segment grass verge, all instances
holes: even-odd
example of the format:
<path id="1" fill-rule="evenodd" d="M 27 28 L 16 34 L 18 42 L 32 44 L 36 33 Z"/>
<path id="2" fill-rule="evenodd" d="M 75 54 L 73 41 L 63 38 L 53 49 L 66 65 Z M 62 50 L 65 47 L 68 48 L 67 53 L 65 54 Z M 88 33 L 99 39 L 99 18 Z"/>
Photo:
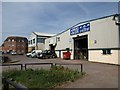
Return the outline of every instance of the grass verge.
<path id="1" fill-rule="evenodd" d="M 31 69 L 23 70 L 15 70 L 3 72 L 3 76 L 9 78 L 13 78 L 11 79 L 15 80 L 16 83 L 20 83 L 25 86 L 31 89 L 36 88 L 46 89 L 50 89 L 55 87 L 65 82 L 69 81 L 73 82 L 75 80 L 84 76 L 85 74 L 84 72 L 80 72 L 77 70 L 71 70 L 67 68 L 65 68 L 62 66 L 54 66 L 49 69 L 51 70 L 46 70 L 42 69 L 38 70 L 39 69 L 35 70 Z"/>

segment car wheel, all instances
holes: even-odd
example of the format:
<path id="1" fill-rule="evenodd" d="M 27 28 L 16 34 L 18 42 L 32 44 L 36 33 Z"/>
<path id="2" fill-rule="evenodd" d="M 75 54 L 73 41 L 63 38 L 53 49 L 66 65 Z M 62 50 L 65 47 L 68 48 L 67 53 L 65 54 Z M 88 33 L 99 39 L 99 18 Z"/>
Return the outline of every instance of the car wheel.
<path id="1" fill-rule="evenodd" d="M 31 54 L 29 57 L 32 58 Z"/>

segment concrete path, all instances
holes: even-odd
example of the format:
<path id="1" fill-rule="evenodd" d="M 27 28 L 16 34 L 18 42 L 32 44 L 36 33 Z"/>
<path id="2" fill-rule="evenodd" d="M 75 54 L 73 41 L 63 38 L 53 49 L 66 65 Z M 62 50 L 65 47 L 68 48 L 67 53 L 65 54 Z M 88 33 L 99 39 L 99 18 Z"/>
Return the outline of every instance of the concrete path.
<path id="1" fill-rule="evenodd" d="M 84 70 L 87 74 L 86 76 L 81 79 L 79 79 L 74 82 L 60 86 L 63 88 L 118 88 L 118 66 L 112 65 L 102 64 L 98 63 L 94 63 L 82 61 L 79 62 L 83 62 L 84 66 Z"/>

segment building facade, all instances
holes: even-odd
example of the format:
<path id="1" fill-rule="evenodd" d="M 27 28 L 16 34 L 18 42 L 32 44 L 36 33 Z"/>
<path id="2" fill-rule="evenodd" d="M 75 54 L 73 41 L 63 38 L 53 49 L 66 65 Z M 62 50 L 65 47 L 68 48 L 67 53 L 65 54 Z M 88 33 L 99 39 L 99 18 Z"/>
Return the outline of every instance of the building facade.
<path id="1" fill-rule="evenodd" d="M 27 38 L 23 37 L 15 36 L 9 36 L 11 37 L 7 37 L 7 38 L 2 45 L 2 51 L 5 53 L 16 52 L 18 54 L 23 54 L 27 52 L 28 48 L 28 42 Z"/>
<path id="2" fill-rule="evenodd" d="M 50 44 L 52 44 L 56 45 L 55 49 L 57 54 L 60 58 L 63 58 L 63 53 L 66 48 L 70 48 L 72 50 L 71 53 L 71 59 L 80 60 L 86 60 L 96 62 L 108 63 L 113 64 L 119 64 L 120 56 L 120 25 L 115 24 L 115 22 L 113 19 L 115 15 L 111 15 L 109 16 L 108 16 L 92 20 L 84 21 L 86 22 L 81 22 L 77 24 L 63 32 L 56 35 L 50 38 L 46 39 L 45 44 L 45 49 L 50 49 Z M 118 17 L 116 17 L 119 22 L 120 18 Z"/>
<path id="3" fill-rule="evenodd" d="M 44 50 L 45 48 L 45 40 L 46 38 L 50 38 L 52 36 L 56 34 L 49 34 L 37 32 L 32 32 L 32 33 L 29 38 L 28 41 L 28 52 L 31 52 L 33 50 Z"/>

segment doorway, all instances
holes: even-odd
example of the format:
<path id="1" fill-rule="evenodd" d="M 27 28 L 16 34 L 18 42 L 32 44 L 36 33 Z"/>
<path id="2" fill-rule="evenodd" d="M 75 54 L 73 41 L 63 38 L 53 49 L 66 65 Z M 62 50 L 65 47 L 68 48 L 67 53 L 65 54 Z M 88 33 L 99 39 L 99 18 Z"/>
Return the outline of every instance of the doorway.
<path id="1" fill-rule="evenodd" d="M 81 60 L 79 59 L 84 60 L 88 60 L 88 35 L 83 35 L 85 36 L 78 36 L 75 38 L 74 39 L 74 59 L 77 60 Z"/>
<path id="2" fill-rule="evenodd" d="M 49 45 L 50 47 L 50 51 L 55 51 L 56 43 L 55 45 L 51 44 Z"/>

